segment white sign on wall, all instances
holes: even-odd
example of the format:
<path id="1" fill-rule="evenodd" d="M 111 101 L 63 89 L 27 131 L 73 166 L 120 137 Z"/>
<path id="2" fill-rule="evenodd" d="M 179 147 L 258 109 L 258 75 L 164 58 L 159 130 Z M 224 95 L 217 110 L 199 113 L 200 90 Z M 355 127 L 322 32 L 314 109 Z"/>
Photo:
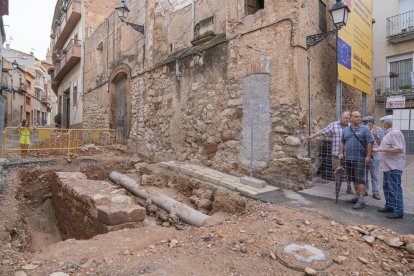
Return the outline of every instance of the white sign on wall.
<path id="1" fill-rule="evenodd" d="M 393 96 L 391 97 L 387 97 L 386 106 L 387 109 L 401 108 L 405 108 L 405 97 L 403 96 Z"/>
<path id="2" fill-rule="evenodd" d="M 174 12 L 181 9 L 186 7 L 192 3 L 192 0 L 170 0 L 170 2 L 173 8 L 173 12 Z"/>

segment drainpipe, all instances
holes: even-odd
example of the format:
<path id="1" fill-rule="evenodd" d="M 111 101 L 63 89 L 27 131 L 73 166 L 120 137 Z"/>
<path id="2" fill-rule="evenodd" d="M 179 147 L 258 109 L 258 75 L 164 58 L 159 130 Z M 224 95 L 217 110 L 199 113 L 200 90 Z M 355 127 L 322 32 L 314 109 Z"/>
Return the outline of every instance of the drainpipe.
<path id="1" fill-rule="evenodd" d="M 192 17 L 191 28 L 191 32 L 192 34 L 191 33 L 192 40 L 194 39 L 194 35 L 195 21 L 195 0 L 192 0 Z"/>
<path id="2" fill-rule="evenodd" d="M 82 33 L 81 50 L 81 62 L 80 71 L 81 69 L 80 79 L 78 84 L 77 87 L 80 91 L 76 92 L 78 93 L 77 100 L 78 102 L 76 111 L 74 115 L 74 122 L 76 119 L 76 115 L 79 110 L 81 119 L 80 123 L 84 122 L 83 121 L 83 103 L 84 85 L 83 81 L 84 77 L 84 46 L 86 34 L 85 33 L 85 4 L 84 0 L 81 0 L 81 29 Z"/>

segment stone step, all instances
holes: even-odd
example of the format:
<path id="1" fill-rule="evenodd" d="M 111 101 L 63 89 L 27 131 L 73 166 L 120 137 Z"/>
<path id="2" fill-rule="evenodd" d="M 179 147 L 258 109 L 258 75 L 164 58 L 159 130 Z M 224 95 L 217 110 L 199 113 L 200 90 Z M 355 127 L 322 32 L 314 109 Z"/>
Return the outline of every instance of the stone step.
<path id="1" fill-rule="evenodd" d="M 165 168 L 194 178 L 214 185 L 236 191 L 243 195 L 250 196 L 256 196 L 260 194 L 269 192 L 279 189 L 276 187 L 267 185 L 259 180 L 255 179 L 250 181 L 254 182 L 255 181 L 259 183 L 254 187 L 250 185 L 247 185 L 241 182 L 241 177 L 231 175 L 223 173 L 219 171 L 206 167 L 198 165 L 175 161 L 170 161 L 166 162 L 161 162 L 160 165 Z"/>

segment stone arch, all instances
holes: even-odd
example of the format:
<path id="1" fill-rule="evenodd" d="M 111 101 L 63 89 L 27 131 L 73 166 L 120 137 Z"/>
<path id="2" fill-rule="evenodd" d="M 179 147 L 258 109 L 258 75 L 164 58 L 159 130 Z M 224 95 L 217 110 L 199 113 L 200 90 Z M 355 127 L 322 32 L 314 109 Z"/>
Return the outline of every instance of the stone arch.
<path id="1" fill-rule="evenodd" d="M 131 69 L 127 64 L 122 64 L 114 70 L 110 77 L 109 88 L 109 127 L 117 130 L 117 134 L 119 139 L 118 143 L 127 144 L 128 139 L 131 127 Z"/>

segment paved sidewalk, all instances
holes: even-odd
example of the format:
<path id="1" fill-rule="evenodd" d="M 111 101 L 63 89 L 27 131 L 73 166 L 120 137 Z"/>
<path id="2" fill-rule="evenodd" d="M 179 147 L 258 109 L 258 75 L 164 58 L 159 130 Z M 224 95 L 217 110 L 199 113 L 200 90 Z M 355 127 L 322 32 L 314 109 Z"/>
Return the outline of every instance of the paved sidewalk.
<path id="1" fill-rule="evenodd" d="M 407 164 L 402 176 L 402 181 L 404 201 L 404 209 L 405 213 L 414 214 L 414 155 L 407 155 Z M 313 179 L 314 186 L 312 188 L 306 189 L 299 193 L 322 197 L 333 199 L 335 199 L 335 181 L 327 181 L 318 177 Z M 368 185 L 370 185 L 369 196 L 365 197 L 366 204 L 371 206 L 380 207 L 384 207 L 385 203 L 382 186 L 383 181 L 382 172 L 378 172 L 379 174 L 379 181 L 381 200 L 376 200 L 372 198 L 372 190 L 371 179 Z M 346 182 L 343 182 L 340 195 L 339 200 L 344 200 L 349 199 L 354 196 L 346 194 L 346 190 L 347 186 Z"/>

